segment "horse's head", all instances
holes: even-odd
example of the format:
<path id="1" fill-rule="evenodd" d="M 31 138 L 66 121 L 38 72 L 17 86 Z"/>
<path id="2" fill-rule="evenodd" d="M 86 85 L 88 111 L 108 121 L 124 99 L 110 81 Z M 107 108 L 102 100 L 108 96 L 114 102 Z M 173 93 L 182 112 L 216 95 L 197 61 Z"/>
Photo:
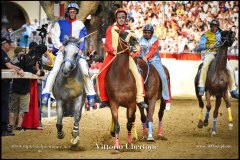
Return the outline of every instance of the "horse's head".
<path id="1" fill-rule="evenodd" d="M 140 51 L 139 39 L 138 41 L 139 37 L 132 31 L 128 30 L 123 30 L 119 32 L 119 37 L 125 42 L 126 42 L 130 49 L 130 52 L 134 52 L 135 54 L 139 49 Z"/>
<path id="2" fill-rule="evenodd" d="M 233 43 L 236 39 L 236 33 L 233 31 L 232 30 L 228 31 L 224 30 L 226 31 L 222 31 L 221 34 L 221 40 L 222 44 L 227 46 L 228 47 L 232 46 Z"/>
<path id="3" fill-rule="evenodd" d="M 81 39 L 72 37 L 65 36 L 65 38 L 63 44 L 65 47 L 64 53 L 63 55 L 64 57 L 62 70 L 63 72 L 63 76 L 67 77 L 68 76 L 69 76 L 72 70 L 77 66 L 80 56 L 78 53 L 79 53 L 79 47 L 78 49 L 79 44 L 83 41 Z"/>

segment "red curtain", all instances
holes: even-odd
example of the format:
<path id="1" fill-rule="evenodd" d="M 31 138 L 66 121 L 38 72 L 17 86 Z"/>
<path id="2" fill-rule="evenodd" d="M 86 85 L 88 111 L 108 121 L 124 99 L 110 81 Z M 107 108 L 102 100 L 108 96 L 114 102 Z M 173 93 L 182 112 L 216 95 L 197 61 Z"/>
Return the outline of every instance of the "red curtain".
<path id="1" fill-rule="evenodd" d="M 27 113 L 25 113 L 24 118 L 22 123 L 22 127 L 29 129 L 36 129 L 40 126 L 39 122 L 38 109 L 38 84 L 36 79 L 30 79 L 30 97 L 29 112 Z"/>

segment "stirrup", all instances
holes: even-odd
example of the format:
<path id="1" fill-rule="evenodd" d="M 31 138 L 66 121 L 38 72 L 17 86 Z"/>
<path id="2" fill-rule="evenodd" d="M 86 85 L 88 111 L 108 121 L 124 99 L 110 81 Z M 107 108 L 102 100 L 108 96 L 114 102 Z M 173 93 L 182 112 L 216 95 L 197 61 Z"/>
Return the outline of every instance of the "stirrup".
<path id="1" fill-rule="evenodd" d="M 47 105 L 48 103 L 48 99 L 50 98 L 50 94 L 43 94 L 41 100 L 42 105 Z"/>

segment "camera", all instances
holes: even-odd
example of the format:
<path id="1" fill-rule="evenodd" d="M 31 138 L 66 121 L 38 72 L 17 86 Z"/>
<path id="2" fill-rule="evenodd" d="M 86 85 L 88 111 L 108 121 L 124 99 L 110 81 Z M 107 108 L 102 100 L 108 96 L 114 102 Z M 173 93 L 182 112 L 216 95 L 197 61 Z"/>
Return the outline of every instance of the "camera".
<path id="1" fill-rule="evenodd" d="M 40 66 L 41 69 L 42 65 L 42 56 L 47 50 L 47 49 L 46 45 L 42 44 L 39 44 L 30 51 L 29 52 L 28 54 L 24 55 L 23 54 L 20 58 L 20 62 L 26 67 L 32 67 L 36 65 L 37 62 Z"/>

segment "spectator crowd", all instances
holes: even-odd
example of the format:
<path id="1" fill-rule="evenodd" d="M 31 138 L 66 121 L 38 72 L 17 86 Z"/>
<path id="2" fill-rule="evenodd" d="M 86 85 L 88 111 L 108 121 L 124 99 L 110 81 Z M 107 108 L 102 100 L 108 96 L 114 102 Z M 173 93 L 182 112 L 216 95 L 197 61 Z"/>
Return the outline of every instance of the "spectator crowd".
<path id="1" fill-rule="evenodd" d="M 188 53 L 196 53 L 195 49 L 200 39 L 200 36 L 210 28 L 209 24 L 213 18 L 217 18 L 220 22 L 220 28 L 223 30 L 229 30 L 233 26 L 232 30 L 236 31 L 237 39 L 239 34 L 238 27 L 238 12 L 239 10 L 238 1 L 123 1 L 123 8 L 127 10 L 129 19 L 128 24 L 131 29 L 137 32 L 139 36 L 142 36 L 142 32 L 143 28 L 146 24 L 152 24 L 154 27 L 155 34 L 160 40 L 161 53 Z M 229 48 L 229 54 L 238 55 L 238 40 L 233 45 L 233 46 Z"/>

